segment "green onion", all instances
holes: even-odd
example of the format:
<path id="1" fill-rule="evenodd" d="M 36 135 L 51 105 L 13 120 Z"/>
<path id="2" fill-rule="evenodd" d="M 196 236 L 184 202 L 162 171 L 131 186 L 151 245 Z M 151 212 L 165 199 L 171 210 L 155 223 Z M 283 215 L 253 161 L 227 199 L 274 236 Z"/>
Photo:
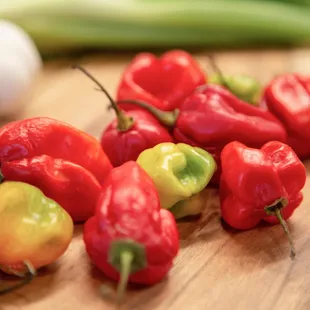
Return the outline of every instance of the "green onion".
<path id="1" fill-rule="evenodd" d="M 52 51 L 59 51 L 84 48 L 115 48 L 119 49 L 138 48 L 155 48 L 196 47 L 239 47 L 261 45 L 308 45 L 310 41 L 310 1 L 304 0 L 263 1 L 253 0 L 194 0 L 190 1 L 178 0 L 120 0 L 116 1 L 98 0 L 0 0 L 0 18 L 9 19 L 24 28 L 33 38 L 42 53 Z"/>

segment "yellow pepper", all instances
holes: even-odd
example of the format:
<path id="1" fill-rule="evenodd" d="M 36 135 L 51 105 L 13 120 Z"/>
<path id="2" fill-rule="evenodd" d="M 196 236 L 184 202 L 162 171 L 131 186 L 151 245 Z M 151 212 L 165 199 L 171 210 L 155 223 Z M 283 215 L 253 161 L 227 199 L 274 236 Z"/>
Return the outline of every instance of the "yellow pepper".
<path id="1" fill-rule="evenodd" d="M 137 162 L 150 176 L 153 180 L 158 191 L 162 208 L 169 209 L 174 212 L 176 217 L 182 217 L 188 215 L 197 214 L 197 206 L 202 204 L 198 196 L 192 197 L 201 192 L 208 184 L 217 168 L 214 158 L 206 151 L 200 148 L 181 143 L 176 144 L 172 143 L 162 143 L 144 151 L 138 157 Z M 184 204 L 185 200 L 191 198 L 196 207 L 189 203 Z M 175 206 L 178 202 L 179 206 Z"/>

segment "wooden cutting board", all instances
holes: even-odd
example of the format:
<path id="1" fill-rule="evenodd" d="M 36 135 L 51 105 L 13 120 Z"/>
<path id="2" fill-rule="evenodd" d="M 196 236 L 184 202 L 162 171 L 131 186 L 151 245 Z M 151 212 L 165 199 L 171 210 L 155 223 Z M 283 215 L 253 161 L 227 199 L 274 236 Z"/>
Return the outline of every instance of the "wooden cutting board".
<path id="1" fill-rule="evenodd" d="M 130 287 L 123 309 L 204 310 L 210 309 L 217 310 L 310 310 L 310 183 L 309 181 L 304 188 L 305 200 L 288 223 L 296 243 L 297 259 L 293 262 L 289 259 L 288 245 L 281 227 L 277 226 L 254 229 L 250 231 L 236 233 L 225 229 L 220 220 L 218 196 L 216 190 L 206 190 L 206 210 L 201 218 L 192 221 L 179 223 L 181 250 L 169 275 L 163 282 L 150 288 Z M 19 117 L 48 116 L 65 121 L 97 137 L 112 118 L 114 113 L 106 111 L 107 101 L 103 94 L 94 90 L 94 84 L 77 71 L 70 69 L 71 63 L 79 63 L 89 70 L 114 94 L 121 72 L 133 55 L 97 55 L 76 59 L 65 59 L 47 63 L 35 89 L 33 97 L 28 103 L 26 111 Z M 68 251 L 56 263 L 41 271 L 39 275 L 31 284 L 8 295 L 0 297 L 0 310 L 46 310 L 115 309 L 112 302 L 99 297 L 99 288 L 102 283 L 108 283 L 114 290 L 115 284 L 111 282 L 92 266 L 86 254 L 81 236 L 82 226 L 76 226 L 74 238 Z M 263 83 L 276 74 L 288 71 L 310 73 L 310 49 L 261 51 L 223 52 L 216 53 L 216 60 L 221 69 L 227 72 L 251 74 Z M 208 71 L 207 61 L 202 54 L 197 54 L 197 58 Z M 310 162 L 305 162 L 306 166 L 310 169 Z"/>

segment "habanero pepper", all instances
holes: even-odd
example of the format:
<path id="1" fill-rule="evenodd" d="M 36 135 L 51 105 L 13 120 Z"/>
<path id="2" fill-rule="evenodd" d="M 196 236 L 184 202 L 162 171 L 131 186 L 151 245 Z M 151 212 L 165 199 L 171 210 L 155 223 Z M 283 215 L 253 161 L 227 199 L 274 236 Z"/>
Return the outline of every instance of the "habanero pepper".
<path id="1" fill-rule="evenodd" d="M 119 166 L 128 161 L 135 161 L 142 151 L 163 142 L 172 142 L 173 138 L 165 127 L 150 113 L 144 110 L 131 111 L 125 112 L 121 110 L 107 91 L 100 83 L 83 68 L 79 66 L 75 66 L 73 67 L 80 70 L 94 82 L 97 84 L 100 89 L 108 98 L 117 116 L 107 127 L 103 132 L 100 139 L 101 145 L 113 166 L 115 167 Z"/>
<path id="2" fill-rule="evenodd" d="M 116 101 L 128 99 L 142 100 L 147 102 L 155 107 L 168 111 L 177 108 L 181 104 L 185 97 L 189 95 L 195 88 L 206 83 L 207 78 L 197 62 L 190 54 L 182 50 L 172 50 L 165 53 L 159 58 L 150 53 L 141 53 L 136 56 L 126 68 L 121 78 L 117 91 Z M 122 108 L 125 110 L 136 109 L 138 108 L 126 103 Z"/>
<path id="3" fill-rule="evenodd" d="M 252 77 L 242 74 L 233 74 L 235 75 L 223 74 L 222 72 L 218 67 L 215 61 L 211 55 L 208 56 L 211 65 L 213 69 L 216 73 L 212 75 L 208 78 L 208 83 L 211 84 L 221 85 L 233 94 L 238 98 L 245 102 L 246 102 L 255 106 L 259 106 L 262 93 L 262 87 L 258 81 Z"/>
<path id="4" fill-rule="evenodd" d="M 261 85 L 253 78 L 249 76 L 245 75 L 237 74 L 233 75 L 223 74 L 225 75 L 217 74 L 213 74 L 208 80 L 208 84 L 213 84 L 220 85 L 224 87 L 237 97 L 243 101 L 258 107 L 260 103 L 261 91 Z"/>
<path id="5" fill-rule="evenodd" d="M 159 195 L 161 208 L 170 209 L 176 218 L 199 214 L 205 204 L 198 194 L 207 186 L 217 168 L 216 162 L 210 154 L 201 148 L 193 147 L 189 145 L 181 143 L 177 144 L 171 143 L 162 143 L 144 151 L 138 157 L 137 162 L 148 174 L 152 179 L 157 189 Z M 188 199 L 192 200 L 188 203 L 185 203 Z"/>
<path id="6" fill-rule="evenodd" d="M 8 274 L 15 275 L 21 277 L 21 282 L 16 285 L 4 288 L 0 288 L 0 295 L 9 292 L 31 281 L 35 275 L 37 270 L 52 263 L 62 256 L 67 249 L 72 239 L 73 233 L 73 223 L 71 218 L 67 212 L 59 205 L 54 201 L 45 196 L 39 189 L 31 185 L 21 182 L 6 181 L 0 184 L 0 225 L 1 229 L 0 238 L 0 270 Z"/>
<path id="7" fill-rule="evenodd" d="M 180 108 L 173 111 L 162 111 L 141 101 L 125 100 L 120 101 L 119 103 L 130 102 L 145 108 L 156 116 L 165 125 L 172 128 L 175 141 L 202 148 L 213 155 L 217 162 L 218 169 L 212 180 L 212 183 L 218 185 L 221 170 L 220 159 L 220 155 L 221 151 L 226 144 L 233 141 L 239 141 L 253 147 L 260 147 L 265 143 L 273 140 L 285 142 L 287 137 L 285 129 L 278 119 L 270 113 L 240 100 L 227 90 L 221 86 L 217 85 L 205 85 L 197 88 L 180 106 Z"/>
<path id="8" fill-rule="evenodd" d="M 283 123 L 287 130 L 288 134 L 288 143 L 294 150 L 301 159 L 307 159 L 310 155 L 310 87 L 310 78 L 296 74 L 283 74 L 275 78 L 266 86 L 263 99 L 262 106 L 267 108 Z"/>
<path id="9" fill-rule="evenodd" d="M 222 217 L 231 227 L 242 230 L 250 229 L 256 227 L 262 220 L 271 224 L 276 224 L 280 223 L 288 237 L 291 247 L 291 258 L 295 257 L 295 251 L 292 239 L 285 221 L 290 218 L 295 210 L 302 202 L 303 196 L 301 191 L 305 184 L 306 180 L 306 169 L 292 149 L 286 144 L 276 141 L 271 141 L 264 145 L 259 149 L 250 148 L 239 142 L 234 141 L 225 146 L 221 154 L 222 168 L 222 173 L 220 187 L 220 197 Z"/>
<path id="10" fill-rule="evenodd" d="M 80 130 L 66 123 L 47 117 L 35 117 L 11 122 L 3 126 L 0 130 L 0 165 L 6 161 L 19 160 L 25 158 L 29 158 L 41 155 L 48 155 L 52 157 L 66 160 L 79 165 L 90 171 L 97 179 L 101 183 L 104 181 L 107 173 L 113 168 L 107 156 L 102 149 L 100 144 L 95 138 Z"/>
<path id="11" fill-rule="evenodd" d="M 48 197 L 52 199 L 64 208 L 70 215 L 75 223 L 85 221 L 90 217 L 94 215 L 97 200 L 101 191 L 101 186 L 95 177 L 87 170 L 81 166 L 62 159 L 56 159 L 46 155 L 42 155 L 36 157 L 28 158 L 2 163 L 1 170 L 4 180 L 25 182 L 38 188 Z"/>
<path id="12" fill-rule="evenodd" d="M 146 285 L 152 285 L 162 280 L 168 273 L 179 250 L 179 243 L 177 226 L 172 214 L 167 210 L 160 208 L 160 202 L 157 191 L 152 180 L 142 168 L 135 161 L 131 161 L 113 169 L 108 176 L 103 186 L 98 202 L 95 216 L 89 219 L 84 226 L 84 240 L 87 252 L 94 265 L 108 277 L 119 282 L 118 291 L 118 297 L 121 298 L 128 282 Z"/>

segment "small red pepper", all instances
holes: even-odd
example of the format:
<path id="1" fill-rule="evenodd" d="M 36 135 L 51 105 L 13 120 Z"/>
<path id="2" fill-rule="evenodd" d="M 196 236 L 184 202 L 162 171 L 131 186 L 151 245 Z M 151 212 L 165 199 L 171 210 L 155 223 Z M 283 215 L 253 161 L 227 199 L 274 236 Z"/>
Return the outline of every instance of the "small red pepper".
<path id="1" fill-rule="evenodd" d="M 95 177 L 87 170 L 81 166 L 62 159 L 55 159 L 47 155 L 42 155 L 36 157 L 7 162 L 2 162 L 1 171 L 4 179 L 8 181 L 16 181 L 28 183 L 40 189 L 46 196 L 55 201 L 70 214 L 74 222 L 79 222 L 84 221 L 95 214 L 95 207 L 101 190 L 101 186 Z"/>
<path id="2" fill-rule="evenodd" d="M 242 230 L 250 229 L 256 227 L 262 220 L 271 224 L 276 224 L 280 223 L 283 227 L 287 235 L 291 245 L 291 257 L 295 257 L 295 251 L 292 239 L 285 221 L 291 217 L 294 211 L 302 202 L 303 196 L 301 191 L 305 184 L 306 180 L 306 169 L 292 149 L 286 144 L 276 141 L 269 142 L 258 149 L 250 148 L 239 142 L 234 141 L 226 145 L 221 153 L 222 169 L 220 188 L 220 192 L 221 210 L 224 221 L 234 228 Z"/>
<path id="3" fill-rule="evenodd" d="M 140 53 L 134 58 L 125 70 L 122 76 L 117 92 L 117 100 L 133 99 L 145 101 L 158 108 L 169 111 L 179 107 L 183 100 L 187 96 L 198 86 L 205 84 L 207 79 L 205 74 L 196 61 L 190 54 L 182 50 L 172 50 L 165 53 L 159 58 L 150 53 Z M 129 104 L 122 106 L 123 110 L 138 109 Z"/>
<path id="4" fill-rule="evenodd" d="M 283 123 L 287 130 L 288 134 L 288 143 L 302 160 L 310 156 L 310 146 L 309 142 L 310 138 L 310 78 L 296 74 L 285 74 L 277 77 L 270 82 L 265 89 L 264 98 L 262 105 L 266 105 L 271 112 Z"/>
<path id="5" fill-rule="evenodd" d="M 102 192 L 99 198 L 95 216 L 89 219 L 84 226 L 84 240 L 87 251 L 92 261 L 105 275 L 114 280 L 120 280 L 118 292 L 120 299 L 128 282 L 151 285 L 161 281 L 169 271 L 179 250 L 178 230 L 172 213 L 165 209 L 161 209 L 158 193 L 152 180 L 142 168 L 134 160 L 112 170 L 103 186 Z"/>
<path id="6" fill-rule="evenodd" d="M 52 157 L 66 160 L 81 166 L 93 173 L 97 180 L 101 183 L 105 180 L 107 173 L 113 168 L 107 156 L 102 149 L 100 143 L 93 137 L 84 132 L 79 130 L 72 126 L 63 122 L 47 117 L 35 117 L 11 122 L 7 124 L 0 129 L 0 164 L 6 161 L 19 160 L 25 158 L 30 158 L 41 155 L 48 155 Z"/>
<path id="7" fill-rule="evenodd" d="M 103 132 L 101 138 L 101 145 L 113 166 L 115 167 L 119 166 L 128 161 L 135 161 L 138 157 L 140 153 L 146 149 L 151 148 L 158 144 L 165 142 L 173 142 L 173 138 L 165 127 L 150 113 L 144 110 L 132 111 L 125 112 L 121 110 L 107 91 L 100 83 L 83 68 L 79 66 L 73 67 L 81 71 L 97 84 L 101 91 L 106 94 L 117 117 L 111 122 Z"/>
<path id="8" fill-rule="evenodd" d="M 262 110 L 258 108 L 240 100 L 221 86 L 215 85 L 205 85 L 197 88 L 175 111 L 165 112 L 155 108 L 143 102 L 137 101 L 131 103 L 144 107 L 151 112 L 164 124 L 173 128 L 173 136 L 176 141 L 200 147 L 211 153 L 216 158 L 219 169 L 212 180 L 212 183 L 217 184 L 219 180 L 220 170 L 220 152 L 226 144 L 232 141 L 239 141 L 253 147 L 260 147 L 265 143 L 274 140 L 286 142 L 286 133 L 285 129 L 282 125 L 270 112 Z M 130 101 L 124 100 L 118 103 Z"/>

